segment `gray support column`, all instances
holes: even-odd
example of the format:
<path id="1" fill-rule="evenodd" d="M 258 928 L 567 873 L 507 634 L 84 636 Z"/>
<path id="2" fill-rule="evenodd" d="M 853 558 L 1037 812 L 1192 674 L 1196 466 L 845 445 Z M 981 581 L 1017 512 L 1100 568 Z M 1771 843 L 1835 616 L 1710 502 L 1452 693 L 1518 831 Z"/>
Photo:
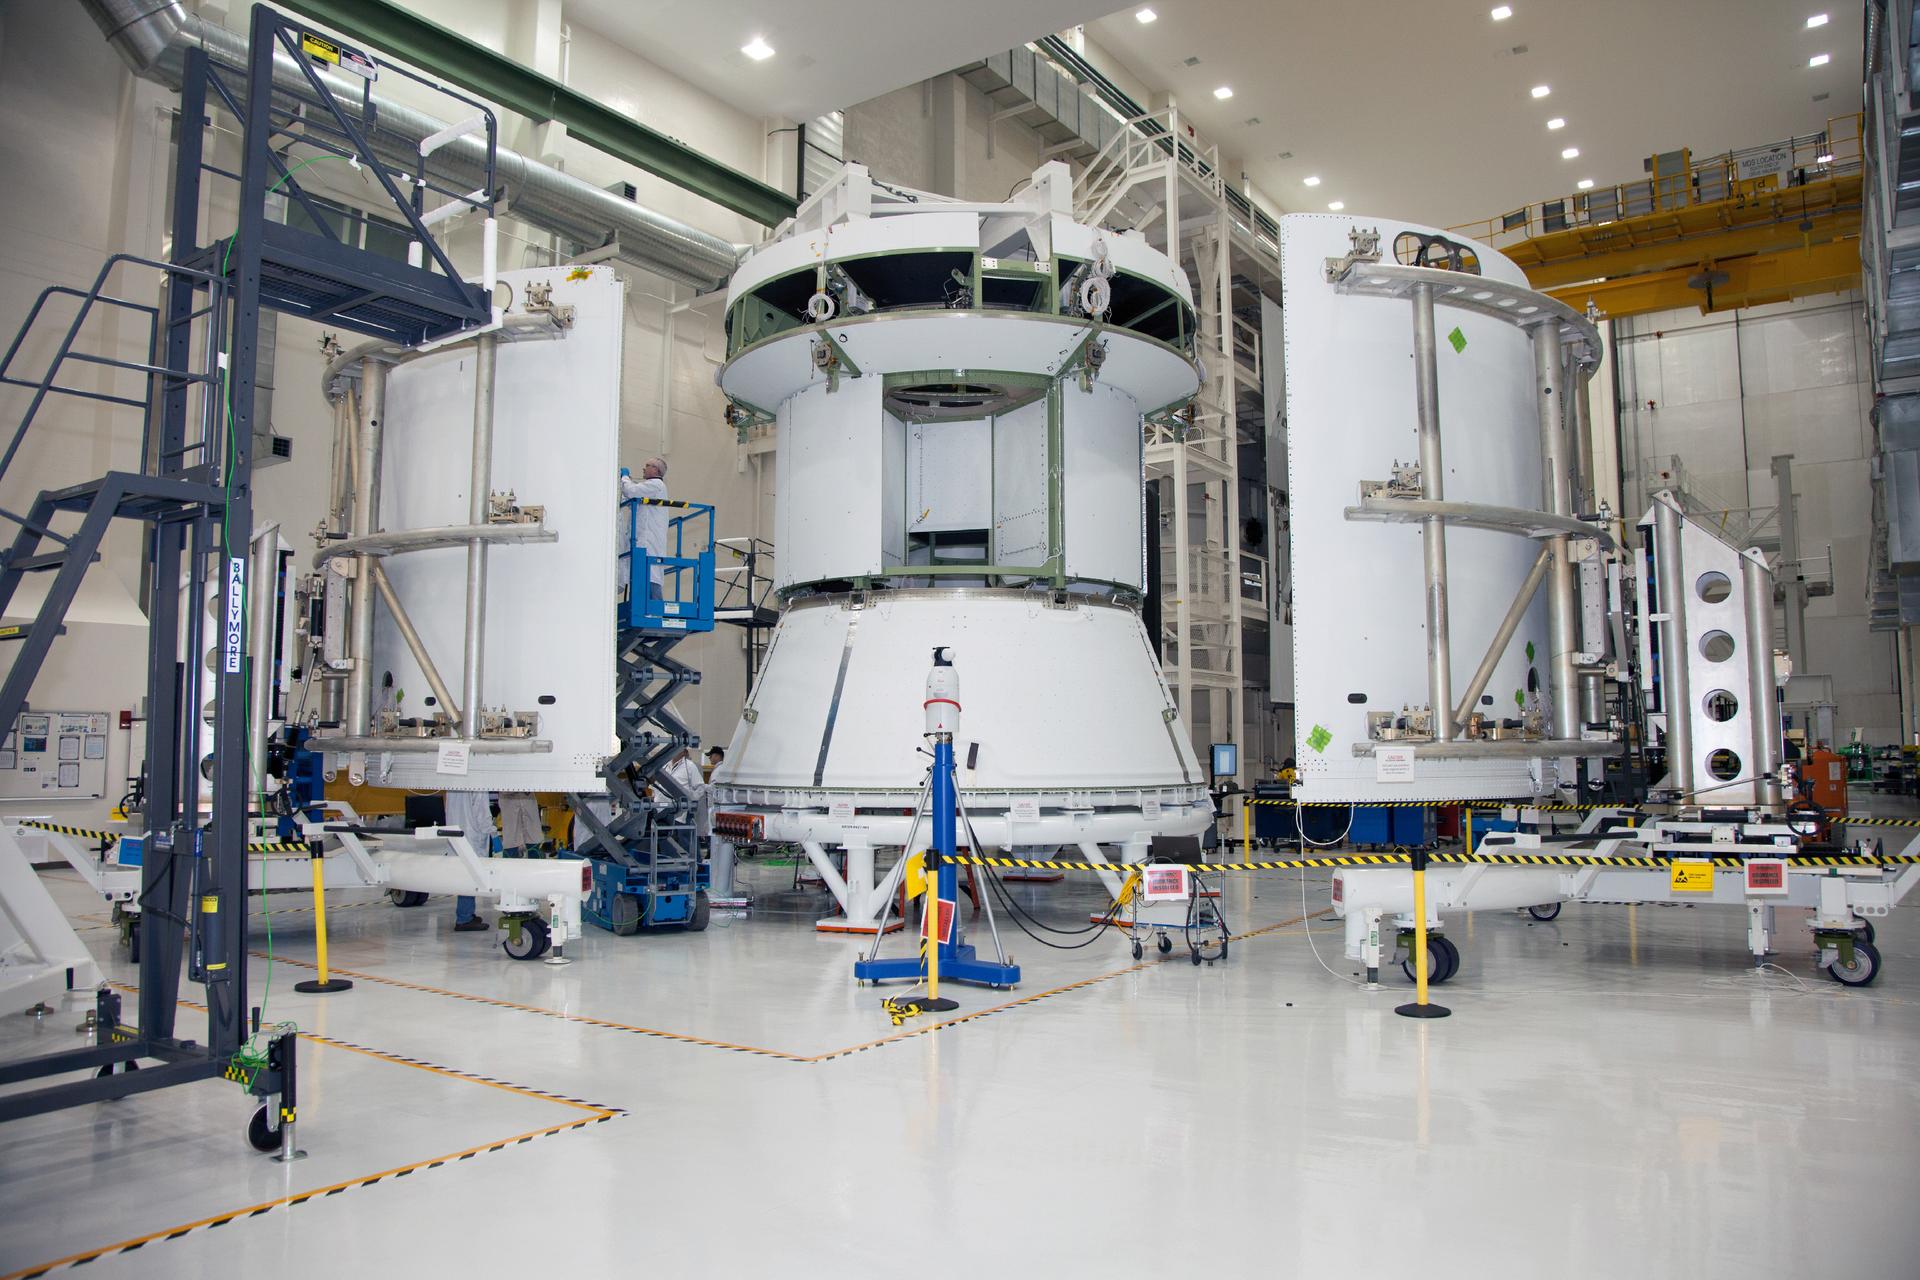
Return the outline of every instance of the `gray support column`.
<path id="1" fill-rule="evenodd" d="M 1752 705 L 1747 708 L 1751 735 L 1751 758 L 1747 765 L 1747 774 L 1755 779 L 1755 797 L 1761 805 L 1778 808 L 1782 798 L 1777 776 L 1782 760 L 1781 721 L 1774 677 L 1773 648 L 1773 575 L 1768 569 L 1763 555 L 1756 550 L 1748 550 L 1742 555 L 1743 596 L 1745 608 L 1745 646 Z"/>
<path id="2" fill-rule="evenodd" d="M 1548 575 L 1549 675 L 1552 738 L 1565 740 L 1579 737 L 1579 693 L 1572 660 L 1577 644 L 1577 597 L 1568 537 L 1562 535 L 1550 540 L 1553 559 Z M 1573 515 L 1560 338 L 1558 321 L 1550 321 L 1531 328 L 1536 368 L 1536 395 L 1543 469 L 1543 509 L 1551 515 Z"/>
<path id="3" fill-rule="evenodd" d="M 1684 800 L 1694 791 L 1691 727 L 1692 700 L 1690 689 L 1688 634 L 1685 619 L 1686 574 L 1682 549 L 1681 515 L 1666 496 L 1656 496 L 1654 503 L 1655 520 L 1654 543 L 1658 592 L 1657 615 L 1665 619 L 1654 624 L 1660 628 L 1661 705 L 1666 717 L 1666 750 L 1671 783 Z"/>
<path id="4" fill-rule="evenodd" d="M 1469 723 L 1474 703 L 1479 699 L 1545 577 L 1551 562 L 1551 551 L 1543 546 L 1490 643 L 1488 649 L 1462 697 L 1454 714 L 1456 725 L 1462 729 Z"/>
<path id="5" fill-rule="evenodd" d="M 1428 668 L 1428 691 L 1435 741 L 1449 741 L 1455 735 L 1455 716 L 1452 695 L 1447 571 L 1444 521 L 1434 516 L 1421 522 Z M 1423 498 L 1437 502 L 1445 497 L 1438 393 L 1433 287 L 1421 284 L 1413 292 L 1413 345 L 1418 436 Z"/>
<path id="6" fill-rule="evenodd" d="M 1773 456 L 1770 469 L 1776 482 L 1777 520 L 1780 540 L 1780 571 L 1785 587 L 1785 613 L 1787 648 L 1797 674 L 1811 671 L 1807 650 L 1805 616 L 1808 598 L 1801 561 L 1792 478 L 1792 454 Z"/>
<path id="7" fill-rule="evenodd" d="M 480 737 L 482 714 L 481 694 L 486 603 L 488 545 L 476 538 L 468 544 L 466 572 L 463 685 L 460 713 L 460 736 L 471 740 Z M 491 459 L 493 440 L 496 334 L 481 334 L 476 343 L 476 383 L 470 483 L 469 523 L 477 527 L 488 523 L 491 488 Z"/>
<path id="8" fill-rule="evenodd" d="M 372 359 L 363 362 L 361 401 L 362 420 L 359 433 L 360 463 L 356 480 L 351 529 L 354 537 L 366 537 L 377 530 L 386 383 L 389 366 Z M 347 687 L 345 716 L 347 736 L 367 737 L 371 726 L 373 586 L 371 581 L 373 556 L 355 556 L 355 573 L 349 617 L 351 668 Z"/>

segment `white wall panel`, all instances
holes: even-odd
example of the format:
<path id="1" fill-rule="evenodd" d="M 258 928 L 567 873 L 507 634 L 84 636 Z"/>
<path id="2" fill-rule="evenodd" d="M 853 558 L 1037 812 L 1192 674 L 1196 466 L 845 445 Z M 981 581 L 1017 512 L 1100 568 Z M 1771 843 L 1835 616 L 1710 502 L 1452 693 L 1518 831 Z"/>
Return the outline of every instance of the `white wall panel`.
<path id="1" fill-rule="evenodd" d="M 1096 381 L 1086 394 L 1070 382 L 1062 388 L 1064 501 L 1064 545 L 1067 571 L 1073 576 L 1142 587 L 1143 535 L 1141 499 L 1143 437 L 1138 410 L 1130 398 Z"/>
<path id="2" fill-rule="evenodd" d="M 779 587 L 826 578 L 838 578 L 879 573 L 884 485 L 881 469 L 884 455 L 880 378 L 844 378 L 831 394 L 821 383 L 781 403 L 778 413 L 780 486 L 778 493 L 776 548 Z"/>

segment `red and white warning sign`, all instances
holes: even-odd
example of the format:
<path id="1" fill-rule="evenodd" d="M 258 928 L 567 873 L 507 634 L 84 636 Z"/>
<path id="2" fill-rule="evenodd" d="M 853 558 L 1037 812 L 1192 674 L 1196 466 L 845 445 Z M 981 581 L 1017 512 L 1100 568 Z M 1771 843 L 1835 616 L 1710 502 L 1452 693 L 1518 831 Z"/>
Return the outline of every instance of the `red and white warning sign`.
<path id="1" fill-rule="evenodd" d="M 1787 862 L 1779 859 L 1750 859 L 1744 864 L 1745 878 L 1745 891 L 1748 896 L 1784 896 L 1788 893 L 1787 876 Z"/>

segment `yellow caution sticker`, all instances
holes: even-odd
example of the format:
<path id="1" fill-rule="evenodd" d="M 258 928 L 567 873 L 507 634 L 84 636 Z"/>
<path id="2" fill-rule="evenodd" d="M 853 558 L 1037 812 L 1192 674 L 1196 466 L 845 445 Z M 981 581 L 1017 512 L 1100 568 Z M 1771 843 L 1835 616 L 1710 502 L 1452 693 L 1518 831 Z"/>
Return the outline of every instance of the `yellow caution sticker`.
<path id="1" fill-rule="evenodd" d="M 927 883 L 924 867 L 923 855 L 917 852 L 909 858 L 905 874 L 908 899 L 917 899 L 926 891 Z"/>
<path id="2" fill-rule="evenodd" d="M 1670 890 L 1674 892 L 1691 893 L 1711 893 L 1714 887 L 1715 872 L 1712 860 L 1691 859 L 1673 861 L 1670 865 Z"/>
<path id="3" fill-rule="evenodd" d="M 301 35 L 301 52 L 316 60 L 338 66 L 341 59 L 341 51 L 339 46 L 312 33 L 303 31 Z"/>

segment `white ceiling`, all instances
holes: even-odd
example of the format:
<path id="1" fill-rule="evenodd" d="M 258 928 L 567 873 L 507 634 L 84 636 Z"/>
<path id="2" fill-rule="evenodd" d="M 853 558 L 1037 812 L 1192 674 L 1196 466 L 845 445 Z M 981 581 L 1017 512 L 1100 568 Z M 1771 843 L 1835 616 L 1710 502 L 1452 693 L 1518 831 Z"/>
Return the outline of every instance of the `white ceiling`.
<path id="1" fill-rule="evenodd" d="M 1289 211 L 1318 211 L 1341 199 L 1350 213 L 1387 215 L 1446 227 L 1570 192 L 1583 177 L 1604 185 L 1638 179 L 1645 156 L 1686 146 L 1702 156 L 1812 133 L 1861 106 L 1862 15 L 1858 0 L 1509 0 L 1514 16 L 1496 23 L 1488 15 L 1497 0 L 1381 0 L 1365 5 L 1314 0 L 1148 0 L 1159 19 L 1143 26 L 1128 9 L 1089 25 L 1089 34 L 1144 84 L 1173 92 L 1180 108 L 1267 194 Z M 1806 29 L 1809 14 L 1829 12 L 1825 27 Z M 1529 89 L 1544 82 L 1552 95 L 1535 101 Z M 1823 51 L 1829 64 L 1810 70 L 1807 59 Z M 1224 103 L 1212 95 L 1220 84 L 1235 90 Z M 1544 126 L 1555 115 L 1568 121 L 1558 132 Z M 1560 158 L 1568 145 L 1581 149 L 1578 160 Z M 1309 174 L 1323 178 L 1316 189 L 1301 184 Z"/>
<path id="2" fill-rule="evenodd" d="M 869 99 L 1109 12 L 1114 0 L 746 0 L 566 0 L 566 17 L 652 60 L 708 92 L 751 114 L 802 120 Z M 775 56 L 755 63 L 739 50 L 757 35 L 775 48 Z"/>

